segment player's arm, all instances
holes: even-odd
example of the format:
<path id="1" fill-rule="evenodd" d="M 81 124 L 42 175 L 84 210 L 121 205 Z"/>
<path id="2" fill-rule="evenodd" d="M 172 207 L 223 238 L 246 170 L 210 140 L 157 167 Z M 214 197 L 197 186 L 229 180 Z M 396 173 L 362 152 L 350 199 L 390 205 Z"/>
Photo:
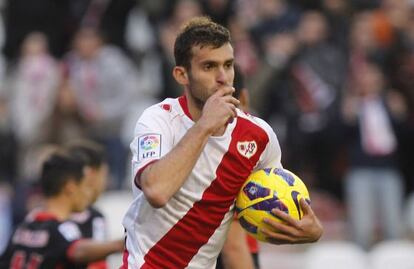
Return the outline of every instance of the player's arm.
<path id="1" fill-rule="evenodd" d="M 240 101 L 231 96 L 234 89 L 230 87 L 226 87 L 219 90 L 209 98 L 204 106 L 201 117 L 189 130 L 175 147 L 168 153 L 157 161 L 149 165 L 141 172 L 140 179 L 140 186 L 150 204 L 155 208 L 163 207 L 178 190 L 183 185 L 198 159 L 206 144 L 209 137 L 221 128 L 225 127 L 229 119 L 236 117 L 236 107 Z"/>
<path id="2" fill-rule="evenodd" d="M 317 241 L 322 236 L 323 230 L 321 223 L 310 206 L 306 203 L 304 199 L 300 199 L 300 205 L 303 212 L 303 216 L 300 220 L 296 220 L 283 211 L 276 209 L 271 211 L 285 223 L 280 223 L 265 217 L 265 222 L 273 227 L 273 231 L 264 229 L 262 232 L 268 236 L 269 242 L 276 244 L 290 244 L 309 243 Z M 265 124 L 266 129 L 267 128 L 270 140 L 269 146 L 266 150 L 260 162 L 259 168 L 274 167 L 282 167 L 280 160 L 281 160 L 281 150 L 276 135 L 269 125 Z"/>
<path id="3" fill-rule="evenodd" d="M 246 234 L 245 232 L 237 220 L 233 220 L 224 245 L 222 251 L 222 259 L 225 269 L 253 269 L 254 267 L 253 259 L 248 247 L 246 239 Z"/>
<path id="4" fill-rule="evenodd" d="M 303 199 L 300 200 L 300 205 L 303 212 L 303 216 L 300 220 L 296 220 L 286 213 L 278 209 L 273 209 L 272 213 L 284 221 L 284 223 L 280 223 L 269 218 L 265 218 L 264 222 L 270 225 L 275 230 L 273 231 L 263 228 L 262 230 L 263 234 L 267 235 L 269 242 L 276 244 L 290 244 L 311 243 L 317 241 L 322 236 L 323 228 L 319 220 L 308 203 Z"/>
<path id="5" fill-rule="evenodd" d="M 77 263 L 88 263 L 97 261 L 105 259 L 108 256 L 114 253 L 121 252 L 124 246 L 124 240 L 116 240 L 103 242 L 99 241 L 100 242 L 89 239 L 80 239 L 72 244 L 69 248 L 69 250 L 67 254 L 69 259 Z"/>

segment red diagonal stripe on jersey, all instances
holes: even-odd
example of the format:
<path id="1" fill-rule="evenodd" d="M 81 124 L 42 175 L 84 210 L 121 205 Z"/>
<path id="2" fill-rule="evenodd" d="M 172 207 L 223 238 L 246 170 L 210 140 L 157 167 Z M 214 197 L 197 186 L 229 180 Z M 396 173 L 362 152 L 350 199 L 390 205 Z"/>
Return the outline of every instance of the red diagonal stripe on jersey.
<path id="1" fill-rule="evenodd" d="M 126 246 L 124 249 L 122 262 L 123 262 L 122 266 L 118 269 L 128 269 L 128 261 L 129 253 L 127 249 L 126 250 Z"/>
<path id="2" fill-rule="evenodd" d="M 216 171 L 216 178 L 204 192 L 201 200 L 195 203 L 185 216 L 164 235 L 148 252 L 144 257 L 145 263 L 141 268 L 144 269 L 165 268 L 174 269 L 185 268 L 189 263 L 193 257 L 214 233 L 219 226 L 245 180 L 247 178 L 258 161 L 268 142 L 268 137 L 266 132 L 258 126 L 248 120 L 239 117 L 233 131 L 229 149 L 224 156 Z M 255 155 L 248 159 L 240 155 L 237 150 L 237 141 L 253 141 L 257 142 L 258 149 Z"/>

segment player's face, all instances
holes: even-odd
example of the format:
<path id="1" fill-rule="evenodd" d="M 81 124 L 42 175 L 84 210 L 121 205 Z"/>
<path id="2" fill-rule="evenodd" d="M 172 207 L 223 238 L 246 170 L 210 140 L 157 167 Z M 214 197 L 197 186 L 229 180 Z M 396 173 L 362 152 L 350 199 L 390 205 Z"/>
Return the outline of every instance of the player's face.
<path id="1" fill-rule="evenodd" d="M 93 172 L 91 175 L 91 181 L 90 181 L 92 185 L 91 188 L 93 192 L 92 199 L 92 203 L 96 201 L 100 194 L 105 190 L 107 185 L 108 171 L 108 164 L 104 164 L 99 167 L 100 168 L 94 169 L 93 168 Z"/>
<path id="2" fill-rule="evenodd" d="M 80 182 L 76 183 L 76 190 L 72 198 L 73 204 L 73 211 L 78 212 L 80 212 L 86 209 L 90 204 L 90 203 L 93 193 L 92 189 L 90 187 L 90 182 L 85 176 Z"/>
<path id="3" fill-rule="evenodd" d="M 226 86 L 232 86 L 234 78 L 234 57 L 232 45 L 228 43 L 218 48 L 214 48 L 206 46 L 204 47 L 197 46 L 192 48 L 191 68 L 187 71 L 189 93 L 195 102 L 202 107 L 209 97 L 219 89 Z"/>

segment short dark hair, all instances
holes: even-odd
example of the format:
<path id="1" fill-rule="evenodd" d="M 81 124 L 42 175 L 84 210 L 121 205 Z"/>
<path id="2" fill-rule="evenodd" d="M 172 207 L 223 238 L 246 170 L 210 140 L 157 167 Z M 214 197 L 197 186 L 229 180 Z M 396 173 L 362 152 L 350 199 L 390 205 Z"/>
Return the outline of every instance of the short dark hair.
<path id="1" fill-rule="evenodd" d="M 103 147 L 99 144 L 95 142 L 88 140 L 80 140 L 71 143 L 67 145 L 67 149 L 70 155 L 73 157 L 83 161 L 85 166 L 93 167 L 94 168 L 100 168 L 103 164 L 107 162 L 105 151 Z"/>
<path id="2" fill-rule="evenodd" d="M 183 66 L 187 68 L 191 67 L 192 49 L 193 46 L 210 46 L 213 48 L 218 48 L 231 41 L 229 30 L 223 26 L 214 22 L 209 17 L 195 17 L 185 24 L 183 26 L 175 41 L 174 48 L 174 53 L 175 61 L 177 66 Z"/>
<path id="3" fill-rule="evenodd" d="M 73 180 L 80 183 L 83 178 L 83 169 L 84 165 L 82 161 L 72 157 L 71 155 L 63 151 L 54 151 L 45 161 L 42 167 L 41 178 L 40 180 L 43 193 L 46 197 L 50 197 L 58 195 L 62 190 L 65 185 L 68 181 Z"/>

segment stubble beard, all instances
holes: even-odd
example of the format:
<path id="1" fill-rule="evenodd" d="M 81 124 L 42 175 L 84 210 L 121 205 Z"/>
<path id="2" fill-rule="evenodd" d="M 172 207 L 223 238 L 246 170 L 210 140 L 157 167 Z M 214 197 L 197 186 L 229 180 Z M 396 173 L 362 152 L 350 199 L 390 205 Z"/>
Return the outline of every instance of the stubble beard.
<path id="1" fill-rule="evenodd" d="M 203 91 L 195 89 L 197 87 L 193 81 L 194 81 L 192 77 L 191 73 L 189 73 L 190 80 L 189 87 L 189 92 L 194 103 L 197 107 L 198 109 L 202 110 L 206 102 L 208 97 L 204 96 L 201 95 L 203 94 L 197 94 L 202 92 Z"/>
<path id="2" fill-rule="evenodd" d="M 206 101 L 204 100 L 200 97 L 196 95 L 194 91 L 191 87 L 190 85 L 189 90 L 190 94 L 192 99 L 193 99 L 194 103 L 197 107 L 198 108 L 201 110 L 202 110 L 204 106 Z"/>

